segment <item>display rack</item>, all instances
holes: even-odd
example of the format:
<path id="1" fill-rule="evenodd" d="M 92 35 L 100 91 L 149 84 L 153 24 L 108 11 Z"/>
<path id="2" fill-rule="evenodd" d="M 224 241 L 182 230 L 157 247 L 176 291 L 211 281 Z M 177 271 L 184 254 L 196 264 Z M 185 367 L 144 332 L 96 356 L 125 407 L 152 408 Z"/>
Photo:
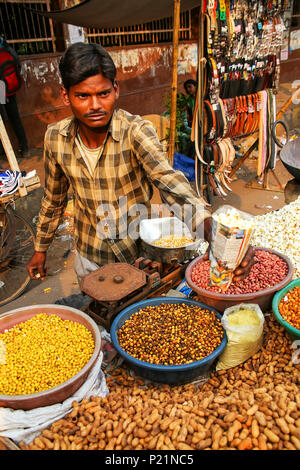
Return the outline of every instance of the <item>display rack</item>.
<path id="1" fill-rule="evenodd" d="M 235 15 L 233 22 L 229 19 L 231 12 L 231 6 L 235 2 L 219 2 L 207 1 L 201 3 L 199 15 L 199 34 L 198 57 L 198 88 L 191 139 L 195 142 L 196 154 L 195 161 L 196 183 L 196 188 L 199 196 L 204 197 L 204 192 L 212 184 L 217 183 L 222 192 L 217 195 L 223 196 L 227 194 L 222 190 L 222 179 L 216 181 L 215 165 L 213 161 L 211 174 L 207 175 L 210 171 L 205 156 L 205 147 L 211 143 L 218 145 L 224 137 L 214 137 L 208 140 L 204 130 L 207 119 L 207 111 L 204 107 L 205 100 L 211 100 L 205 96 L 206 65 L 210 60 L 220 62 L 217 67 L 211 69 L 212 82 L 217 83 L 216 90 L 220 85 L 220 78 L 219 74 L 223 68 L 227 67 L 230 62 L 227 56 L 222 62 L 222 50 L 218 52 L 215 57 L 211 52 L 215 47 L 215 36 L 218 42 L 221 37 L 220 45 L 224 41 L 224 48 L 228 39 L 228 45 L 233 37 L 233 45 L 236 38 L 240 33 L 236 33 L 236 29 L 239 25 Z M 259 91 L 243 92 L 236 96 L 240 98 L 245 96 L 247 98 L 251 94 L 258 94 L 262 89 L 269 93 L 269 96 L 273 96 L 278 92 L 280 64 L 279 56 L 280 48 L 278 36 L 282 40 L 284 28 L 282 17 L 283 7 L 284 3 L 275 1 L 267 3 L 256 2 L 255 8 L 262 8 L 268 16 L 262 15 L 262 20 L 254 19 L 263 32 L 261 37 L 271 35 L 271 47 L 269 47 L 269 42 L 265 40 L 265 56 L 261 55 L 259 48 L 253 50 L 258 50 L 258 62 L 266 60 L 259 57 L 264 57 L 271 60 L 270 70 L 274 70 L 269 75 L 268 84 L 261 88 L 253 89 Z M 284 187 L 275 171 L 275 165 L 278 153 L 277 146 L 272 143 L 266 145 L 273 145 L 271 154 L 271 147 L 268 147 L 268 156 L 266 161 L 258 171 L 259 182 L 255 181 L 248 183 L 246 186 L 259 189 L 284 192 Z M 239 139 L 246 139 L 250 136 L 252 141 L 246 151 L 239 159 L 235 166 L 229 165 L 230 171 L 226 172 L 230 180 L 236 172 L 257 147 L 259 140 L 258 131 L 260 124 L 253 128 L 248 127 L 248 122 L 244 128 L 244 132 L 240 132 L 230 137 L 234 143 Z M 293 95 L 276 115 L 276 105 L 270 112 L 270 116 L 277 115 L 274 120 L 279 120 L 284 113 L 293 101 L 299 89 Z M 211 102 L 213 107 L 220 98 L 224 102 L 222 95 L 217 92 L 218 97 L 215 101 L 214 91 L 210 96 L 214 96 Z M 269 181 L 271 174 L 276 181 L 276 185 L 271 185 Z M 224 35 L 222 27 L 227 24 L 228 30 Z M 270 131 L 273 122 L 270 119 L 268 131 L 270 138 Z M 224 189 L 228 188 L 228 181 L 226 174 L 225 184 Z M 268 21 L 274 29 L 269 32 Z M 210 16 L 213 8 L 215 9 L 214 15 Z M 243 61 L 243 55 L 241 54 L 239 60 Z M 249 62 L 249 58 L 245 58 L 245 63 Z M 206 181 L 202 180 L 205 174 Z M 253 34 L 248 36 L 253 38 Z M 249 71 L 244 68 L 243 71 Z M 210 191 L 212 195 L 211 187 Z"/>

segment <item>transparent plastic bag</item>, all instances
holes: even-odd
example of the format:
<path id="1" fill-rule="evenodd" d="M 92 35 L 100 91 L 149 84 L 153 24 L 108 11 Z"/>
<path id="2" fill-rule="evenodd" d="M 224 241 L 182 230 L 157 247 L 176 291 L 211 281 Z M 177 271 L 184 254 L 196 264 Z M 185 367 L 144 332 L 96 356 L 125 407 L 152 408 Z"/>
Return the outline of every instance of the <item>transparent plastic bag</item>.
<path id="1" fill-rule="evenodd" d="M 246 361 L 261 348 L 263 339 L 263 334 L 264 316 L 258 304 L 239 304 L 225 310 L 221 321 L 227 335 L 228 342 L 223 352 L 220 356 L 215 370 L 222 370 L 234 367 Z M 253 321 L 249 321 L 249 316 L 245 313 L 239 313 L 247 310 L 252 312 L 257 320 L 255 325 Z M 235 314 L 236 325 L 231 324 L 230 317 L 233 314 Z"/>
<path id="2" fill-rule="evenodd" d="M 253 233 L 254 217 L 249 214 L 234 208 L 228 205 L 223 205 L 213 213 L 212 218 L 213 219 L 212 226 L 211 249 L 209 254 L 210 264 L 210 284 L 218 286 L 222 291 L 226 291 L 232 282 L 234 269 L 240 265 L 248 249 Z"/>

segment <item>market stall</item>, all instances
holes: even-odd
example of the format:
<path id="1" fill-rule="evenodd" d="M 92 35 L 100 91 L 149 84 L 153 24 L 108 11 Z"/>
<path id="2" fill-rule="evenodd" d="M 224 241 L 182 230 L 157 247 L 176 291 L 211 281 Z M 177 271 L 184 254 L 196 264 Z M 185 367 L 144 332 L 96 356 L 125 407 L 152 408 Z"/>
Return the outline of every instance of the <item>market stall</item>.
<path id="1" fill-rule="evenodd" d="M 257 254 L 248 278 L 220 291 L 220 286 L 209 287 L 209 271 L 199 276 L 197 270 L 204 264 L 202 255 L 197 254 L 187 232 L 174 231 L 174 217 L 170 236 L 165 218 L 160 226 L 157 220 L 148 221 L 143 231 L 145 255 L 135 266 L 120 264 L 107 265 L 82 279 L 82 289 L 93 298 L 85 313 L 66 307 L 43 305 L 8 313 L 0 318 L 0 339 L 10 353 L 0 366 L 0 436 L 21 449 L 124 450 L 278 449 L 299 450 L 299 363 L 296 340 L 300 338 L 299 321 L 299 255 L 298 244 L 300 203 L 299 199 L 278 211 L 254 218 L 252 243 L 256 246 Z M 106 342 L 114 352 L 112 361 L 105 361 L 101 345 Z M 34 370 L 32 352 L 28 357 L 29 349 L 37 354 L 38 370 Z M 286 244 L 275 237 L 278 230 L 286 234 Z M 183 259 L 182 247 L 189 248 Z M 197 248 L 206 249 L 198 240 Z M 188 284 L 182 289 L 183 276 Z M 259 299 L 261 295 L 268 300 L 262 303 Z M 53 328 L 53 324 L 58 328 L 59 338 Z"/>
<path id="2" fill-rule="evenodd" d="M 280 111 L 276 111 L 276 96 L 278 92 L 280 71 L 280 50 L 288 34 L 288 21 L 285 14 L 290 7 L 289 2 L 245 2 L 237 0 L 220 2 L 208 1 L 203 3 L 200 19 L 200 36 L 198 60 L 198 94 L 193 126 L 192 138 L 195 142 L 196 154 L 196 179 L 198 194 L 204 194 L 210 204 L 214 195 L 224 197 L 231 191 L 230 184 L 232 178 L 245 160 L 257 149 L 257 179 L 248 185 L 257 189 L 284 191 L 275 173 L 277 156 L 276 133 L 277 122 L 292 102 L 292 97 Z M 244 154 L 236 161 L 236 149 L 247 139 L 251 142 Z M 278 186 L 268 184 L 270 172 L 276 179 Z M 288 139 L 288 131 L 283 121 L 286 135 L 281 137 Z"/>
<path id="3" fill-rule="evenodd" d="M 214 229 L 209 257 L 205 254 L 207 245 L 193 235 L 185 224 L 173 217 L 145 220 L 140 227 L 142 253 L 134 264 L 118 263 L 105 265 L 83 278 L 80 289 L 92 299 L 83 311 L 51 305 L 34 306 L 9 312 L 0 318 L 0 437 L 23 450 L 129 450 L 174 451 L 221 450 L 300 450 L 300 405 L 299 384 L 300 374 L 298 340 L 300 336 L 299 313 L 299 229 L 300 197 L 278 211 L 255 217 L 225 206 L 213 214 Z M 213 83 L 201 81 L 207 65 L 215 60 L 203 61 L 201 56 L 199 63 L 200 82 L 194 127 L 197 161 L 203 165 L 198 177 L 208 176 L 205 183 L 220 191 L 228 183 L 226 177 L 232 162 L 226 160 L 234 128 L 239 136 L 260 130 L 259 115 L 244 109 L 244 102 L 263 92 L 274 120 L 274 102 L 268 87 L 254 93 L 221 98 L 215 95 L 217 79 L 213 74 Z M 232 272 L 241 261 L 251 243 L 256 255 L 249 274 L 244 280 L 234 282 Z M 229 115 L 223 113 L 223 99 L 237 105 L 238 123 L 227 122 Z M 261 173 L 276 161 L 273 153 L 260 157 L 258 169 Z M 221 21 L 226 22 L 231 14 L 224 1 L 220 3 Z M 261 78 L 275 79 L 276 61 L 273 57 L 270 75 L 262 73 Z M 217 22 L 213 2 L 208 2 L 210 20 Z M 211 52 L 217 55 L 221 44 L 211 42 Z M 209 99 L 205 108 L 199 105 L 208 92 Z M 215 172 L 211 170 L 220 158 L 225 158 Z M 207 110 L 212 118 L 201 120 Z M 198 179 L 198 190 L 202 191 L 203 182 Z M 208 44 L 213 40 L 207 31 Z M 242 43 L 237 30 L 238 46 Z"/>

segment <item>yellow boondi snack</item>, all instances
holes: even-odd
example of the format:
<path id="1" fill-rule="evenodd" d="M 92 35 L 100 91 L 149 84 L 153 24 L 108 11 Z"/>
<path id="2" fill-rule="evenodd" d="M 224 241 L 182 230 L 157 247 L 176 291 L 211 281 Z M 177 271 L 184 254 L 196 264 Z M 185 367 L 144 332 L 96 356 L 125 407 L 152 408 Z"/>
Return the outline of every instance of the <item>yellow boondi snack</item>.
<path id="1" fill-rule="evenodd" d="M 4 347 L 4 359 L 0 363 L 0 394 L 7 395 L 22 395 L 36 393 L 50 389 L 70 379 L 82 369 L 92 356 L 94 349 L 94 340 L 91 331 L 83 325 L 73 321 L 61 319 L 58 315 L 42 313 L 37 315 L 26 321 L 18 324 L 0 335 L 0 342 Z"/>

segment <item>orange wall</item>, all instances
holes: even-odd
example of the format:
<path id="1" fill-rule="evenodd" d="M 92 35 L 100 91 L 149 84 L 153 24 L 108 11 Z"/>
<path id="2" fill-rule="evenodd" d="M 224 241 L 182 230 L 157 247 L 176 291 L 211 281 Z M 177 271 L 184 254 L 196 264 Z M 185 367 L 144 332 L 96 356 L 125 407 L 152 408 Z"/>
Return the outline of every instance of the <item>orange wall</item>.
<path id="1" fill-rule="evenodd" d="M 165 96 L 170 92 L 172 77 L 172 44 L 135 47 L 128 47 L 121 49 L 116 48 L 109 50 L 117 68 L 117 75 L 120 85 L 120 93 L 119 106 L 135 114 L 160 114 L 165 110 L 164 103 Z M 28 138 L 30 148 L 41 147 L 43 144 L 43 138 L 47 125 L 62 119 L 70 114 L 70 110 L 63 105 L 59 94 L 60 80 L 58 67 L 61 54 L 40 54 L 40 55 L 21 58 L 24 85 L 18 94 L 19 109 Z M 178 72 L 178 89 L 183 92 L 183 82 L 188 78 L 196 78 L 197 64 L 197 45 L 193 41 L 179 45 Z M 14 148 L 16 145 L 16 140 L 8 122 L 6 125 Z"/>

